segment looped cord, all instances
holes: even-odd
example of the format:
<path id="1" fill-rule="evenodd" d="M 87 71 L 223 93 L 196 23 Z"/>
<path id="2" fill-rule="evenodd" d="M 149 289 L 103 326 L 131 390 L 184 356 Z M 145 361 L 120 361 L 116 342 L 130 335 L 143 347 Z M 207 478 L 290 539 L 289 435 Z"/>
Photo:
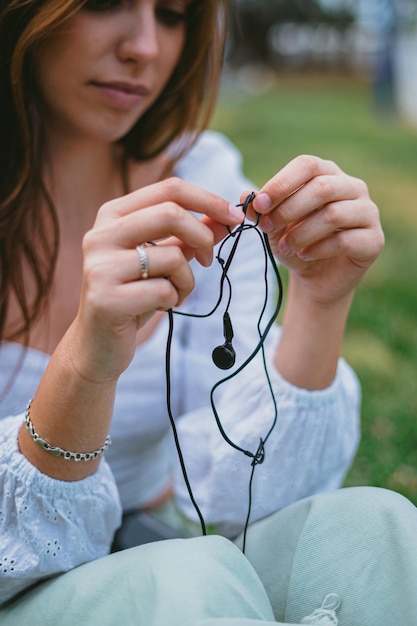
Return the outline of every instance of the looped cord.
<path id="1" fill-rule="evenodd" d="M 211 310 L 206 313 L 190 313 L 168 309 L 169 323 L 166 354 L 166 374 L 167 410 L 184 479 L 191 501 L 199 518 L 203 535 L 207 532 L 203 516 L 194 497 L 188 477 L 171 406 L 171 383 L 170 368 L 172 338 L 174 330 L 174 314 L 194 318 L 206 318 L 210 316 L 216 311 L 223 299 L 225 283 L 228 291 L 225 313 L 228 312 L 232 297 L 232 286 L 228 272 L 243 233 L 249 231 L 256 233 L 262 245 L 265 263 L 264 273 L 265 289 L 265 296 L 263 305 L 257 322 L 258 342 L 252 352 L 242 364 L 230 374 L 217 382 L 212 388 L 210 394 L 210 401 L 213 414 L 222 437 L 229 445 L 252 459 L 250 476 L 248 488 L 249 498 L 246 521 L 244 526 L 242 551 L 245 552 L 246 534 L 250 519 L 252 504 L 252 485 L 255 468 L 265 460 L 265 445 L 277 422 L 278 410 L 266 362 L 264 343 L 269 332 L 277 317 L 281 307 L 283 294 L 282 283 L 277 265 L 270 247 L 267 234 L 261 232 L 258 226 L 260 215 L 255 212 L 256 219 L 254 223 L 246 223 L 246 217 L 247 211 L 256 194 L 252 192 L 246 198 L 244 203 L 237 205 L 241 207 L 245 218 L 239 226 L 232 230 L 228 227 L 229 234 L 220 245 L 218 250 L 217 259 L 222 269 L 220 281 L 219 295 L 217 301 Z M 218 414 L 214 398 L 214 394 L 219 387 L 239 374 L 256 356 L 260 352 L 267 384 L 271 397 L 272 407 L 271 424 L 267 433 L 261 440 L 255 453 L 240 446 L 231 440 L 225 431 Z M 274 311 L 262 330 L 261 326 L 269 297 L 268 276 L 268 261 L 274 271 L 278 291 Z M 222 251 L 226 241 L 233 238 L 233 244 L 226 260 L 222 258 Z"/>
<path id="2" fill-rule="evenodd" d="M 252 461 L 252 466 L 263 463 L 265 458 L 265 452 L 264 441 L 261 437 L 260 442 L 260 443 Z"/>
<path id="3" fill-rule="evenodd" d="M 339 622 L 336 616 L 336 610 L 341 606 L 341 601 L 338 595 L 334 593 L 331 593 L 326 596 L 320 608 L 313 611 L 313 613 L 302 619 L 300 623 L 306 625 L 333 626 L 338 626 Z"/>

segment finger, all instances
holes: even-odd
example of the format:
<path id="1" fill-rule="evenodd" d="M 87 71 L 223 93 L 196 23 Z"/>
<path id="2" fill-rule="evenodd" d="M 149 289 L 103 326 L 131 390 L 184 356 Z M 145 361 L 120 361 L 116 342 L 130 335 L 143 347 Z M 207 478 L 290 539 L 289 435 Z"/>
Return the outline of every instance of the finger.
<path id="1" fill-rule="evenodd" d="M 149 207 L 120 218 L 117 222 L 111 221 L 105 223 L 102 227 L 97 226 L 84 237 L 84 250 L 100 248 L 126 249 L 134 249 L 138 244 L 148 241 L 159 241 L 170 237 L 174 237 L 185 244 L 189 248 L 190 256 L 195 256 L 204 265 L 209 265 L 212 261 L 214 241 L 213 231 L 204 221 L 200 220 L 174 203 L 167 202 L 156 207 Z"/>
<path id="2" fill-rule="evenodd" d="M 261 219 L 261 227 L 268 231 L 274 228 L 279 229 L 291 223 L 296 222 L 317 211 L 321 211 L 324 206 L 336 205 L 338 202 L 355 200 L 362 196 L 368 199 L 366 186 L 362 181 L 346 176 L 325 175 L 315 178 L 292 194 L 290 197 L 285 200 L 274 210 L 267 215 L 263 215 Z"/>
<path id="3" fill-rule="evenodd" d="M 151 280 L 155 278 L 164 278 L 169 280 L 176 290 L 178 294 L 178 300 L 182 301 L 193 289 L 195 283 L 192 271 L 187 261 L 178 246 L 158 246 L 154 247 L 150 246 L 145 249 L 148 260 L 148 274 L 146 279 L 143 276 L 140 259 L 137 254 L 134 262 L 129 263 L 129 270 L 126 275 L 127 281 L 133 281 L 139 279 L 143 280 Z"/>
<path id="4" fill-rule="evenodd" d="M 195 249 L 195 246 L 187 246 L 186 244 L 176 237 L 171 237 L 159 243 L 160 246 L 169 245 L 175 245 L 181 249 L 185 257 L 188 261 L 195 257 L 203 265 L 209 265 L 213 259 L 211 258 L 210 263 L 203 263 L 204 260 L 199 257 L 198 253 Z M 207 216 L 203 216 L 200 221 L 206 225 L 211 230 L 213 237 L 213 244 L 215 245 L 224 239 L 230 232 L 227 227 L 216 222 Z"/>
<path id="5" fill-rule="evenodd" d="M 190 293 L 183 291 L 179 292 L 173 283 L 165 278 L 157 278 L 150 280 L 139 280 L 126 283 L 120 286 L 117 292 L 119 299 L 125 302 L 126 313 L 133 319 L 147 314 L 151 311 L 162 310 L 167 310 L 179 306 L 183 300 Z"/>
<path id="6" fill-rule="evenodd" d="M 344 176 L 321 176 L 315 178 L 293 194 L 282 203 L 277 210 L 269 214 L 269 218 L 275 227 L 290 223 L 301 219 L 318 210 L 322 211 L 322 207 L 333 203 L 335 206 L 337 202 L 353 200 L 357 199 L 359 195 L 359 190 L 350 177 Z"/>
<path id="7" fill-rule="evenodd" d="M 342 172 L 337 165 L 331 161 L 325 160 L 318 157 L 307 155 L 302 155 L 295 158 L 283 168 L 261 188 L 253 202 L 253 209 L 259 213 L 268 213 L 275 207 L 279 205 L 287 198 L 315 177 L 325 175 L 334 175 Z"/>
<path id="8" fill-rule="evenodd" d="M 284 237 L 280 240 L 279 245 L 281 253 L 289 255 L 295 254 L 301 249 L 311 245 L 315 242 L 323 239 L 335 232 L 342 229 L 363 228 L 370 227 L 371 222 L 377 224 L 378 220 L 378 213 L 376 207 L 371 203 L 367 205 L 357 201 L 340 202 L 330 203 L 319 210 L 312 213 L 289 228 Z"/>
<path id="9" fill-rule="evenodd" d="M 144 208 L 167 202 L 173 202 L 187 210 L 204 214 L 224 225 L 234 225 L 241 221 L 241 213 L 236 207 L 220 197 L 189 182 L 173 177 L 161 182 L 141 188 L 123 197 L 105 204 L 102 208 L 101 213 L 105 218 L 125 216 Z"/>
<path id="10" fill-rule="evenodd" d="M 184 277 L 184 281 L 191 283 L 190 289 L 194 286 L 188 277 L 193 274 L 191 269 L 181 250 L 176 246 L 154 246 L 143 244 L 143 252 L 146 256 L 147 276 L 143 276 L 142 258 L 137 249 L 125 250 L 119 252 L 116 260 L 113 254 L 110 258 L 105 252 L 101 256 L 101 271 L 103 276 L 109 276 L 114 283 L 119 284 L 140 280 L 146 280 L 161 277 L 170 277 L 178 273 Z"/>
<path id="11" fill-rule="evenodd" d="M 86 269 L 85 273 L 94 280 L 96 298 L 102 301 L 106 297 L 104 293 L 97 294 L 98 288 L 103 292 L 112 291 L 122 285 L 138 281 L 144 283 L 159 278 L 168 279 L 177 291 L 177 299 L 181 300 L 193 290 L 195 282 L 192 271 L 181 250 L 176 246 L 149 246 L 142 248 L 146 258 L 147 275 L 143 276 L 143 260 L 136 249 L 119 251 L 117 258 L 104 253 L 96 255 L 85 264 Z M 91 279 L 88 284 L 93 284 Z M 159 302 L 158 306 L 162 306 Z"/>
<path id="12" fill-rule="evenodd" d="M 298 252 L 298 257 L 305 261 L 313 261 L 343 256 L 348 257 L 359 267 L 366 269 L 377 257 L 381 251 L 384 243 L 382 231 L 379 234 L 369 229 L 355 229 L 343 230 L 334 233 L 330 236 L 303 249 Z"/>

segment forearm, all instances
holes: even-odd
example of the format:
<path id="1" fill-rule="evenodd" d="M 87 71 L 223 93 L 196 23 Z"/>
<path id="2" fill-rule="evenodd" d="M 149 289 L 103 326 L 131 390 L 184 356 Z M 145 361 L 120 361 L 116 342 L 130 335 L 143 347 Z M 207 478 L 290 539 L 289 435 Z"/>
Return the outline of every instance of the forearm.
<path id="1" fill-rule="evenodd" d="M 282 334 L 275 358 L 275 365 L 282 376 L 291 383 L 301 388 L 312 390 L 326 388 L 331 384 L 335 377 L 338 360 L 340 356 L 347 318 L 352 298 L 352 293 L 335 302 L 314 302 L 298 283 L 294 279 L 289 285 L 285 312 L 282 324 Z"/>
<path id="2" fill-rule="evenodd" d="M 112 414 L 116 384 L 117 380 L 102 382 L 87 379 L 81 375 L 74 363 L 72 352 L 74 345 L 70 329 L 52 356 L 32 403 L 30 413 L 30 418 L 37 433 L 50 444 L 73 452 L 93 452 L 102 446 L 108 434 Z M 42 472 L 54 478 L 71 481 L 81 479 L 93 473 L 97 468 L 101 458 L 78 462 L 55 456 L 38 445 L 23 426 L 19 435 L 19 447 L 21 452 Z"/>

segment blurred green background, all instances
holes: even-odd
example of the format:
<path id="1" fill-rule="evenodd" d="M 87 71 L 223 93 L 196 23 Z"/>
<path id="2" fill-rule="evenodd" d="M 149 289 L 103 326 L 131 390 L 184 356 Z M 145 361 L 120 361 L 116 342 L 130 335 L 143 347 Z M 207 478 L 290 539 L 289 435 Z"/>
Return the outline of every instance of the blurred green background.
<path id="1" fill-rule="evenodd" d="M 358 289 L 349 320 L 343 354 L 358 373 L 362 386 L 363 397 L 362 420 L 362 440 L 355 460 L 346 481 L 346 485 L 373 485 L 387 487 L 401 492 L 417 504 L 417 385 L 416 378 L 417 344 L 417 266 L 416 259 L 417 215 L 417 180 L 416 171 L 417 131 L 396 117 L 375 111 L 369 81 L 354 75 L 313 74 L 300 72 L 280 75 L 262 92 L 223 89 L 213 126 L 228 135 L 243 153 L 246 174 L 259 186 L 296 155 L 304 153 L 314 154 L 336 161 L 345 171 L 366 181 L 372 197 L 379 207 L 386 238 L 386 248 Z"/>

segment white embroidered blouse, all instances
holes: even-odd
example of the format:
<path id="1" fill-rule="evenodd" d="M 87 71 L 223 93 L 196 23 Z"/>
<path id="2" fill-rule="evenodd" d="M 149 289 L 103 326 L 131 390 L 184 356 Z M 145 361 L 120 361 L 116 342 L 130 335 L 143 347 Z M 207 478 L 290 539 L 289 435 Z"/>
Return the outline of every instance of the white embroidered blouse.
<path id="1" fill-rule="evenodd" d="M 0 404 L 0 604 L 35 582 L 107 554 L 122 511 L 143 505 L 158 495 L 173 480 L 177 502 L 187 517 L 197 520 L 180 470 L 167 415 L 165 358 L 169 316 L 165 317 L 149 340 L 138 348 L 133 361 L 119 381 L 111 431 L 112 443 L 96 474 L 75 482 L 58 481 L 40 473 L 17 449 L 17 436 L 28 400 L 32 397 L 50 357 L 31 348 L 23 353 L 19 344 L 5 343 L 0 347 L 0 388 L 9 390 Z M 277 423 L 265 446 L 265 461 L 255 468 L 251 522 L 303 497 L 340 486 L 354 454 L 358 442 L 360 391 L 356 376 L 342 359 L 331 387 L 316 392 L 299 389 L 285 381 L 273 367 L 271 358 L 280 330 L 275 324 L 267 339 L 266 360 L 278 409 Z M 215 383 L 229 374 L 217 369 L 210 358 L 213 348 L 224 342 L 222 317 L 228 292 L 214 315 L 200 319 L 175 315 L 171 361 L 171 404 L 193 494 L 207 523 L 214 524 L 222 533 L 233 537 L 243 528 L 248 507 L 248 485 L 252 459 L 225 442 L 216 424 L 210 402 L 210 391 Z M 213 395 L 217 413 L 229 440 L 254 453 L 272 425 L 273 406 L 260 351 L 255 359 L 235 377 L 218 386 Z M 252 230 L 243 233 L 228 274 L 232 285 L 230 309 L 238 369 L 259 341 L 257 323 L 264 301 L 264 258 L 260 239 Z M 242 173 L 240 153 L 221 134 L 207 131 L 177 167 L 176 174 L 238 204 L 241 192 L 252 187 Z M 210 269 L 193 264 L 196 286 L 182 310 L 200 315 L 209 313 L 218 301 L 221 267 L 215 260 Z M 276 295 L 272 276 L 268 309 L 262 320 L 265 327 Z"/>

